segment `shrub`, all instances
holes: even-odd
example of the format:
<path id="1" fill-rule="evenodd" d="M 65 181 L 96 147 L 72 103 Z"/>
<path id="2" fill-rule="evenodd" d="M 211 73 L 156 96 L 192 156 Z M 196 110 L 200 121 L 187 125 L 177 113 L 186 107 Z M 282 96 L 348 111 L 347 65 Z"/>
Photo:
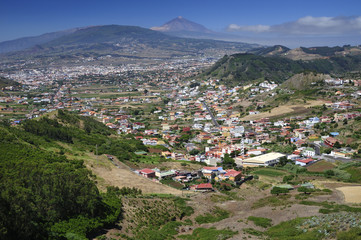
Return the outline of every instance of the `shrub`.
<path id="1" fill-rule="evenodd" d="M 208 213 L 204 215 L 200 215 L 195 218 L 195 220 L 198 224 L 209 223 L 217 222 L 229 217 L 230 213 L 226 210 L 217 207 L 211 212 L 213 213 Z"/>
<path id="2" fill-rule="evenodd" d="M 250 216 L 249 215 L 248 220 L 253 221 L 256 226 L 260 226 L 264 228 L 266 228 L 272 226 L 272 220 L 268 218 L 258 217 L 253 216 Z"/>
<path id="3" fill-rule="evenodd" d="M 276 194 L 277 196 L 282 193 L 286 193 L 285 194 L 289 192 L 289 190 L 285 188 L 275 187 L 271 190 L 271 194 Z"/>

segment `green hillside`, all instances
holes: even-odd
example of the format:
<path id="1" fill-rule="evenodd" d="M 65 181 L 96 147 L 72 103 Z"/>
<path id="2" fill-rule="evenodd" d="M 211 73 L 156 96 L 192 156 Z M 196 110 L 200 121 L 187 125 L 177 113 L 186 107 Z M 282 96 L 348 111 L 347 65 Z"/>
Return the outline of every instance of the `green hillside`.
<path id="1" fill-rule="evenodd" d="M 361 65 L 361 55 L 338 57 L 332 57 L 328 59 L 318 59 L 310 61 L 294 60 L 276 56 L 270 57 L 259 56 L 247 53 L 245 54 L 235 54 L 230 56 L 226 56 L 221 59 L 201 75 L 202 78 L 215 78 L 222 79 L 227 84 L 238 84 L 244 82 L 249 82 L 254 80 L 265 79 L 279 83 L 281 83 L 285 81 L 295 74 L 305 72 L 314 72 L 326 74 L 339 74 L 360 69 Z"/>
<path id="2" fill-rule="evenodd" d="M 68 145 L 83 151 L 89 150 L 93 151 L 96 145 L 103 149 L 112 150 L 109 146 L 116 146 L 121 160 L 132 158 L 134 151 L 146 149 L 143 144 L 131 138 L 117 139 L 109 137 L 113 132 L 98 121 L 85 117 L 81 117 L 65 111 L 60 111 L 55 114 L 35 120 L 27 120 L 18 127 L 10 127 L 3 121 L 0 126 L 0 239 L 85 239 L 95 233 L 98 229 L 115 223 L 119 218 L 122 211 L 120 196 L 126 193 L 115 188 L 109 188 L 107 193 L 100 193 L 96 187 L 94 175 L 85 167 L 82 160 L 71 160 L 67 159 L 64 146 Z"/>

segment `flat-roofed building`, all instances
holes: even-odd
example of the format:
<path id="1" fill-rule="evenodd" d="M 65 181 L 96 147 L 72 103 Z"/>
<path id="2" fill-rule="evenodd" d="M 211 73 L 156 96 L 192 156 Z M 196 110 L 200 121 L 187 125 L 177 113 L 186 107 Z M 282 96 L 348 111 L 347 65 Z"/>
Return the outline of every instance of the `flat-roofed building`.
<path id="1" fill-rule="evenodd" d="M 279 162 L 279 159 L 282 157 L 286 156 L 285 154 L 274 152 L 269 153 L 265 154 L 250 158 L 244 159 L 236 158 L 235 161 L 237 165 L 242 166 L 272 166 Z"/>

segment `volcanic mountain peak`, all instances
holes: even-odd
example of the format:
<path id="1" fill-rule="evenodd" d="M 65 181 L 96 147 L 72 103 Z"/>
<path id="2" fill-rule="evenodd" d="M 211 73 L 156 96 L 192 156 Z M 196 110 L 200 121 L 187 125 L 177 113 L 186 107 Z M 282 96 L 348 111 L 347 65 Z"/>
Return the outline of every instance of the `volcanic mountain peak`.
<path id="1" fill-rule="evenodd" d="M 150 29 L 163 32 L 179 32 L 183 31 L 190 32 L 211 33 L 213 32 L 202 25 L 191 21 L 186 19 L 181 16 L 177 16 L 179 17 L 173 19 L 170 21 L 159 27 L 153 27 Z"/>

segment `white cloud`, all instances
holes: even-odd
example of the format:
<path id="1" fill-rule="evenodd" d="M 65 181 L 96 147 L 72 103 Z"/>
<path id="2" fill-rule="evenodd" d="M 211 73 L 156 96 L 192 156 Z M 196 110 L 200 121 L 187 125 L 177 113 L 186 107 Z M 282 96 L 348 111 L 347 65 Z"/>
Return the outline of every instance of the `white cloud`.
<path id="1" fill-rule="evenodd" d="M 260 32 L 266 32 L 270 30 L 270 26 L 266 25 L 259 25 L 243 26 L 239 26 L 235 24 L 230 24 L 227 29 L 230 31 L 242 31 L 255 32 L 259 33 Z"/>
<path id="2" fill-rule="evenodd" d="M 260 33 L 268 32 L 271 33 L 276 33 L 284 35 L 337 35 L 335 36 L 344 34 L 355 35 L 361 34 L 361 16 L 345 17 L 320 17 L 306 16 L 292 22 L 288 22 L 277 25 L 243 25 L 231 24 L 227 27 L 227 31 L 232 31 Z"/>

